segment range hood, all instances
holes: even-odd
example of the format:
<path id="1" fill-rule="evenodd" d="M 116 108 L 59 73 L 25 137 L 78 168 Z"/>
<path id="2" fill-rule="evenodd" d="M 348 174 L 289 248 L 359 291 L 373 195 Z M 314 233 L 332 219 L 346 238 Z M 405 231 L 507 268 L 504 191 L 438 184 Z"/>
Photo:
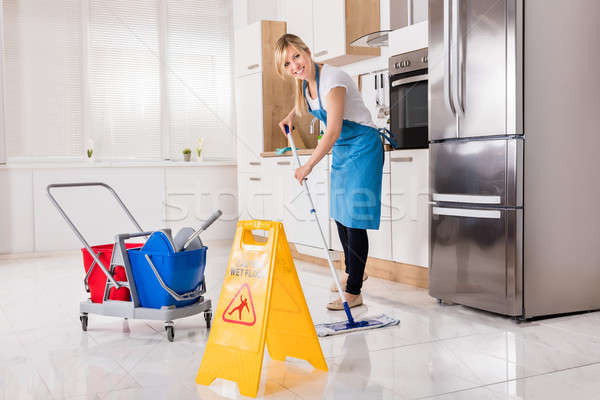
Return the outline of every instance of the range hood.
<path id="1" fill-rule="evenodd" d="M 381 47 L 388 46 L 388 35 L 391 30 L 384 30 L 371 33 L 364 35 L 350 43 L 350 46 L 355 47 L 374 47 L 378 48 Z"/>
<path id="2" fill-rule="evenodd" d="M 408 25 L 412 25 L 413 21 L 413 0 L 390 0 L 390 13 L 389 28 L 391 29 L 373 32 L 362 36 L 354 40 L 350 44 L 351 47 L 383 47 L 388 46 L 388 42 L 389 32 Z"/>

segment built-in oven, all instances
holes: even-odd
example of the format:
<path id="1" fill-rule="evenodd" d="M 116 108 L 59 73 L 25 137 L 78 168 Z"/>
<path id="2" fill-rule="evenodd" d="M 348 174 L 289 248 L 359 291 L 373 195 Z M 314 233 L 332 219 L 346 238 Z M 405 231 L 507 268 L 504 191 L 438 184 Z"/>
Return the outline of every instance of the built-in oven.
<path id="1" fill-rule="evenodd" d="M 389 73 L 390 131 L 399 148 L 404 149 L 428 148 L 428 67 L 427 48 L 418 50 L 393 56 L 389 60 Z"/>

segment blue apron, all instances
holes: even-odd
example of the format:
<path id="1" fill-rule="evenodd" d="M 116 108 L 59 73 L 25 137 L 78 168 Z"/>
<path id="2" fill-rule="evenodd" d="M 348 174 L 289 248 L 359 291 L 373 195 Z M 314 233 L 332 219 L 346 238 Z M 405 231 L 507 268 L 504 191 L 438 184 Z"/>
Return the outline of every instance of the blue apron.
<path id="1" fill-rule="evenodd" d="M 343 120 L 341 132 L 332 149 L 332 158 L 330 193 L 330 217 L 347 227 L 365 229 L 379 229 L 380 222 L 383 158 L 383 145 L 380 135 L 392 142 L 391 138 L 374 128 L 351 121 Z M 312 110 L 307 100 L 309 112 L 327 126 L 327 114 L 321 103 L 319 83 L 319 67 L 315 63 L 316 75 L 317 95 L 319 103 L 319 110 Z M 306 99 L 306 80 L 303 84 L 304 95 Z"/>

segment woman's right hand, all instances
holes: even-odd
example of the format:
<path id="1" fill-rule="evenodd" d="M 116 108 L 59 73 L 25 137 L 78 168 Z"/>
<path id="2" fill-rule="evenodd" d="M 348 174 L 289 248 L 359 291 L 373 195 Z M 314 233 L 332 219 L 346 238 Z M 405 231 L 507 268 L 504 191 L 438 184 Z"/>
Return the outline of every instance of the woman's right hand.
<path id="1" fill-rule="evenodd" d="M 289 130 L 290 134 L 293 129 L 293 118 L 295 114 L 294 110 L 292 110 L 284 119 L 279 122 L 279 126 L 281 130 L 285 137 L 287 137 L 287 135 L 285 129 L 285 125 L 289 126 Z"/>

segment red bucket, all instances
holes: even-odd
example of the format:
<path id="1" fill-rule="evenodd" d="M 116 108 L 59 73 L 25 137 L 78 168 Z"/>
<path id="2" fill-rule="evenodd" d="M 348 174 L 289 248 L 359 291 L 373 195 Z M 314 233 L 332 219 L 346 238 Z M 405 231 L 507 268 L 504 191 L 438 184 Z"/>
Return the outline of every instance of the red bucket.
<path id="1" fill-rule="evenodd" d="M 93 270 L 88 279 L 88 284 L 92 302 L 102 304 L 107 277 L 98 265 L 95 265 Z M 100 245 L 90 247 L 96 253 L 103 264 L 108 271 L 110 265 L 114 244 Z M 109 297 L 110 300 L 130 301 L 130 292 L 127 287 L 117 288 L 110 288 Z M 89 253 L 86 248 L 82 248 L 83 259 L 84 267 L 86 274 L 94 261 L 93 257 Z M 116 266 L 114 270 L 113 276 L 116 281 L 127 281 L 126 274 L 123 266 Z M 125 243 L 127 249 L 142 247 L 144 244 L 136 243 Z"/>

